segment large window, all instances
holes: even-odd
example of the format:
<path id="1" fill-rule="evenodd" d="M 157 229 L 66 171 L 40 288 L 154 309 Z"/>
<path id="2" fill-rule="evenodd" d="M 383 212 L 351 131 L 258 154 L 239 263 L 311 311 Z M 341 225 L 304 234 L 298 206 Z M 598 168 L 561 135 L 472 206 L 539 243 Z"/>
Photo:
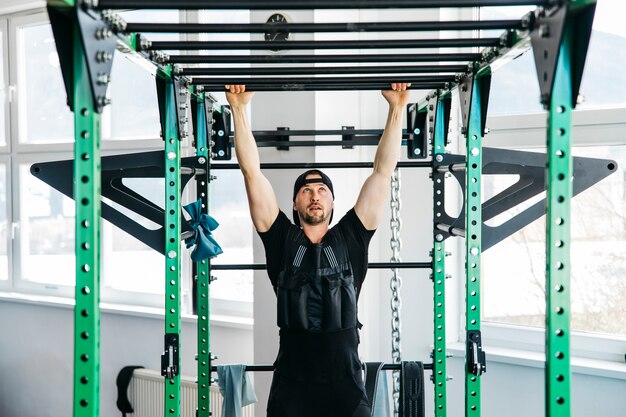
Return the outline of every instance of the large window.
<path id="1" fill-rule="evenodd" d="M 52 31 L 45 11 L 11 15 L 0 21 L 0 45 L 2 64 L 0 81 L 0 289 L 73 298 L 75 280 L 74 201 L 32 175 L 29 170 L 33 163 L 72 159 L 73 116 L 66 103 L 66 94 Z M 103 156 L 162 149 L 154 73 L 154 65 L 115 52 L 109 94 L 113 104 L 106 107 L 101 119 Z M 101 301 L 158 306 L 163 304 L 165 263 L 163 255 L 103 219 L 101 233 Z M 223 263 L 251 263 L 252 231 L 242 179 L 238 173 L 226 173 L 213 183 L 211 210 L 222 225 L 216 236 L 226 252 L 218 260 Z M 252 275 L 249 271 L 220 273 L 211 296 L 220 301 L 211 305 L 221 313 L 219 306 L 228 304 L 228 312 L 251 314 L 252 290 Z M 123 180 L 124 185 L 164 208 L 164 179 L 127 178 Z M 127 20 L 159 22 L 179 22 L 188 15 L 176 11 L 122 12 Z M 182 265 L 184 308 L 191 310 L 191 260 L 185 255 Z M 104 197 L 103 201 L 149 229 L 157 229 L 158 225 Z M 183 205 L 191 201 L 195 188 L 192 180 L 183 196 Z M 177 35 L 151 35 L 152 40 L 178 40 Z M 190 141 L 184 141 L 184 155 L 192 152 Z M 5 127 L 12 135 L 5 135 Z"/>
<path id="2" fill-rule="evenodd" d="M 578 331 L 626 336 L 626 307 L 623 301 L 626 295 L 626 188 L 624 164 L 626 160 L 626 144 L 619 146 L 575 147 L 572 153 L 576 156 L 618 160 L 619 166 L 617 172 L 572 199 L 571 228 L 572 329 Z M 544 325 L 545 305 L 545 218 L 541 218 L 487 251 L 484 256 L 484 293 L 486 301 L 482 318 L 487 321 L 540 327 Z M 485 194 L 492 194 L 496 182 L 486 181 Z M 523 207 L 511 211 L 510 216 L 517 214 Z M 545 192 L 538 197 L 545 198 Z"/>
<path id="3" fill-rule="evenodd" d="M 626 30 L 617 17 L 626 12 L 626 5 L 617 0 L 599 1 L 577 108 L 573 117 L 573 152 L 575 156 L 617 160 L 618 168 L 615 173 L 573 198 L 571 217 L 571 274 L 572 328 L 577 334 L 572 345 L 575 353 L 582 350 L 584 335 L 607 338 L 602 349 L 610 350 L 613 342 L 626 340 L 626 309 L 623 301 L 626 294 L 626 179 L 626 89 L 622 88 L 626 81 L 621 67 L 626 66 Z M 545 325 L 545 218 L 541 218 L 490 249 L 483 256 L 483 317 L 488 342 L 509 339 L 508 347 L 529 346 L 531 338 L 522 330 Z M 487 125 L 493 130 L 486 140 L 488 146 L 504 147 L 545 153 L 545 132 L 546 118 L 539 103 L 539 92 L 532 50 L 496 71 L 493 76 Z M 485 199 L 513 183 L 517 178 L 486 176 L 484 187 Z M 545 198 L 545 192 L 531 201 L 492 220 L 492 224 L 502 222 L 536 201 Z M 491 9 L 483 10 L 483 18 L 510 18 L 506 8 L 497 10 Z M 541 349 L 544 341 L 539 337 L 536 348 Z M 617 354 L 613 356 L 598 354 L 602 358 L 620 358 Z M 520 329 L 517 335 L 509 330 Z"/>

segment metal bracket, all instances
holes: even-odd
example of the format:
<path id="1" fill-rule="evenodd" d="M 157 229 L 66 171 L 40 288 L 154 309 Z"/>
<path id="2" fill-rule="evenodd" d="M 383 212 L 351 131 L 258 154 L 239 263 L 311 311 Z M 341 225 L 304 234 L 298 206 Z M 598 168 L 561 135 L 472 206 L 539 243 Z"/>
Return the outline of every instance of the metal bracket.
<path id="1" fill-rule="evenodd" d="M 428 155 L 428 139 L 426 121 L 427 121 L 428 113 L 425 109 L 418 110 L 417 104 L 414 104 L 407 106 L 407 132 L 408 136 L 407 141 L 407 157 L 410 159 L 425 159 Z"/>
<path id="2" fill-rule="evenodd" d="M 467 367 L 467 372 L 477 376 L 483 375 L 486 371 L 486 358 L 485 353 L 482 348 L 481 335 L 480 330 L 468 330 L 467 335 L 466 359 Z"/>
<path id="3" fill-rule="evenodd" d="M 174 88 L 176 99 L 179 136 L 180 141 L 190 137 L 189 124 L 191 113 L 191 94 L 189 94 L 189 86 L 184 79 L 175 79 L 174 84 Z"/>
<path id="4" fill-rule="evenodd" d="M 552 92 L 557 62 L 560 52 L 564 30 L 567 24 L 575 29 L 574 47 L 572 51 L 572 95 L 573 99 L 572 106 L 576 106 L 581 81 L 591 33 L 596 4 L 589 2 L 581 6 L 573 6 L 570 0 L 563 3 L 558 3 L 555 7 L 542 9 L 536 20 L 533 29 L 530 34 L 540 88 L 541 98 L 541 103 L 547 108 Z M 570 18 L 575 21 L 569 23 Z"/>
<path id="5" fill-rule="evenodd" d="M 470 75 L 459 85 L 459 91 L 460 105 L 462 116 L 462 131 L 463 135 L 467 135 L 469 121 L 470 109 L 470 105 L 472 101 L 473 82 L 480 80 L 481 96 L 483 100 L 481 107 L 481 124 L 480 131 L 484 132 L 485 130 L 491 81 L 491 74 L 486 67 L 483 73 Z"/>
<path id="6" fill-rule="evenodd" d="M 163 255 L 165 245 L 164 220 L 165 216 L 164 209 L 128 187 L 123 180 L 127 178 L 164 178 L 164 151 L 149 152 L 102 157 L 101 161 L 102 177 L 102 217 Z M 73 199 L 73 160 L 65 160 L 33 164 L 30 170 L 33 175 L 67 196 Z M 197 157 L 187 157 L 181 159 L 181 194 L 191 178 L 198 174 L 206 172 L 208 160 L 203 162 Z M 141 217 L 141 223 L 115 207 L 120 206 Z M 191 230 L 187 222 L 181 217 L 181 230 L 183 234 Z M 155 224 L 159 228 L 149 228 L 145 226 L 146 220 Z"/>
<path id="7" fill-rule="evenodd" d="M 164 351 L 161 357 L 161 375 L 168 379 L 172 379 L 179 374 L 179 335 L 176 333 L 166 333 L 164 340 Z"/>
<path id="8" fill-rule="evenodd" d="M 482 250 L 484 251 L 536 220 L 545 214 L 545 199 L 537 202 L 509 220 L 497 226 L 487 226 L 485 222 L 537 195 L 544 191 L 546 155 L 539 153 L 490 148 L 483 148 L 482 174 L 487 175 L 519 175 L 518 181 L 482 204 L 483 221 L 482 230 Z M 464 208 L 456 218 L 449 216 L 445 210 L 445 188 L 444 173 L 449 172 L 455 177 L 465 196 L 465 185 L 464 168 L 457 166 L 466 162 L 463 155 L 441 154 L 433 161 L 434 167 L 433 176 L 435 190 L 441 192 L 435 194 L 435 216 L 440 228 L 434 231 L 435 238 L 440 241 L 454 235 L 464 235 L 465 227 Z M 611 160 L 582 157 L 574 157 L 574 171 L 573 196 L 578 194 L 616 171 L 617 163 Z"/>
<path id="9" fill-rule="evenodd" d="M 345 133 L 347 134 L 342 134 L 342 141 L 348 143 L 354 140 L 354 136 L 355 137 L 354 133 Z M 351 131 L 353 132 L 355 128 L 354 126 L 342 126 L 342 130 L 347 131 Z M 347 145 L 342 145 L 342 149 L 353 149 L 355 145 L 351 145 L 345 144 Z"/>
<path id="10" fill-rule="evenodd" d="M 215 111 L 214 110 L 212 119 L 214 120 L 210 138 L 215 144 L 211 147 L 211 158 L 215 160 L 231 160 L 232 156 L 230 142 L 231 114 L 229 106 L 222 106 L 222 113 Z"/>
<path id="11" fill-rule="evenodd" d="M 106 92 L 109 84 L 113 58 L 117 42 L 112 31 L 97 12 L 79 7 L 57 7 L 49 4 L 47 8 L 60 61 L 67 97 L 68 106 L 74 112 L 74 87 L 73 83 L 74 77 L 74 33 L 75 27 L 79 29 L 82 44 L 89 74 L 89 78 L 94 100 L 94 107 L 98 113 L 102 112 L 103 107 L 110 103 L 106 96 Z"/>

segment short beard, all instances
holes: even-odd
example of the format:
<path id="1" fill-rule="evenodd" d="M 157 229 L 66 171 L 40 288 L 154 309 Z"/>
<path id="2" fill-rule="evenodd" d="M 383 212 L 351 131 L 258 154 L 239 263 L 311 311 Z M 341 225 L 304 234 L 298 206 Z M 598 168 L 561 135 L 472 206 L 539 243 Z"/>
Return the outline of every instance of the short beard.
<path id="1" fill-rule="evenodd" d="M 302 222 L 308 225 L 314 226 L 317 225 L 324 223 L 329 217 L 329 215 L 322 215 L 314 216 L 310 215 L 305 211 L 300 213 Z"/>

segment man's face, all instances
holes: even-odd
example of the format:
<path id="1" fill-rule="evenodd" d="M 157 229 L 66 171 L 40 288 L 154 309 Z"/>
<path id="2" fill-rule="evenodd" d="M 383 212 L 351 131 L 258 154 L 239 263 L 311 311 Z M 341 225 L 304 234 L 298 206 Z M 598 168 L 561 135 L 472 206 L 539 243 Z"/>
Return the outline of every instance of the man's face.
<path id="1" fill-rule="evenodd" d="M 294 203 L 294 208 L 298 213 L 301 223 L 311 225 L 316 225 L 329 221 L 330 216 L 334 208 L 333 195 L 329 188 L 323 182 L 313 182 L 305 185 L 301 187 L 296 196 Z M 319 174 L 308 174 L 305 179 L 320 178 Z"/>

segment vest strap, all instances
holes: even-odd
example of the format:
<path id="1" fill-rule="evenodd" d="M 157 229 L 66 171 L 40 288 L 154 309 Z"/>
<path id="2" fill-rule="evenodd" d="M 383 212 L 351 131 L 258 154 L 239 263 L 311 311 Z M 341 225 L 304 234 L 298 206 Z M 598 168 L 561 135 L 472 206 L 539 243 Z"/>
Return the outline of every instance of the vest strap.
<path id="1" fill-rule="evenodd" d="M 294 267 L 299 268 L 301 264 L 303 258 L 306 252 L 307 248 L 306 246 L 300 245 L 298 249 L 294 258 L 293 265 Z"/>
<path id="2" fill-rule="evenodd" d="M 410 362 L 404 361 L 401 365 L 400 389 L 399 408 L 399 417 L 425 417 L 424 388 L 424 367 L 422 362 Z"/>

